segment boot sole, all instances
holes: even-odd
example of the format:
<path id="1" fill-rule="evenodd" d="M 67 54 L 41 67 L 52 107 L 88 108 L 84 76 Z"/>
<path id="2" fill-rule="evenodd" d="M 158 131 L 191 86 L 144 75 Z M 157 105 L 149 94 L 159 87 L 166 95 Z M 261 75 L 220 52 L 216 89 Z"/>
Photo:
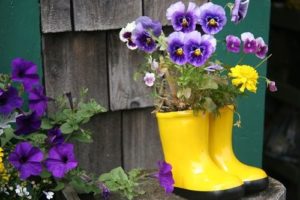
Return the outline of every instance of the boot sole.
<path id="1" fill-rule="evenodd" d="M 247 194 L 251 194 L 263 191 L 264 190 L 268 187 L 269 181 L 268 177 L 262 179 L 251 181 L 245 181 L 244 183 L 245 193 Z"/>
<path id="2" fill-rule="evenodd" d="M 211 191 L 196 191 L 179 188 L 174 187 L 174 193 L 179 196 L 180 196 L 189 200 L 238 200 L 240 199 L 245 195 L 244 186 L 240 186 L 238 187 L 237 187 L 225 190 Z"/>

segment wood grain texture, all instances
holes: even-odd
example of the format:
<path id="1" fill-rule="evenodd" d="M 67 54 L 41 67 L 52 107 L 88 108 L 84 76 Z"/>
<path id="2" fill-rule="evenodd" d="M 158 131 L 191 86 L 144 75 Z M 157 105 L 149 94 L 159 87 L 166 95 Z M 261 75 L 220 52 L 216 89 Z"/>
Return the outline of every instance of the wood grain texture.
<path id="1" fill-rule="evenodd" d="M 110 171 L 111 169 L 122 165 L 121 160 L 122 151 L 121 148 L 121 112 L 108 112 L 95 116 L 89 123 L 86 128 L 93 133 L 92 137 L 94 142 L 90 144 L 76 144 L 76 150 L 78 157 L 80 167 L 87 170 L 87 171 L 99 174 L 101 173 Z"/>
<path id="2" fill-rule="evenodd" d="M 166 16 L 166 11 L 169 6 L 173 3 L 175 3 L 179 1 L 177 0 L 144 0 L 144 15 L 148 16 L 156 20 L 158 20 L 164 25 L 171 24 L 167 22 Z M 200 5 L 208 1 L 206 0 L 183 0 L 183 1 L 187 7 L 189 1 L 190 2 L 196 2 L 197 5 Z"/>
<path id="3" fill-rule="evenodd" d="M 41 7 L 41 13 L 42 31 L 45 33 L 70 31 L 72 30 L 71 15 L 71 10 L 70 1 L 72 0 L 42 0 L 40 1 Z"/>
<path id="4" fill-rule="evenodd" d="M 55 97 L 65 92 L 72 92 L 74 97 L 78 96 L 81 89 L 84 88 L 89 88 L 88 97 L 93 98 L 102 105 L 108 109 L 108 91 L 106 51 L 105 33 L 101 32 L 78 32 L 76 33 L 70 33 L 48 34 L 43 36 L 44 67 L 46 91 L 48 96 Z"/>
<path id="5" fill-rule="evenodd" d="M 123 162 L 124 168 L 128 170 L 134 168 L 146 168 L 151 169 L 157 167 L 157 161 L 163 160 L 163 156 L 162 149 L 155 116 L 150 113 L 155 108 L 148 108 L 146 109 L 138 109 L 127 111 L 122 112 L 123 138 Z"/>
<path id="6" fill-rule="evenodd" d="M 137 71 L 140 64 L 146 62 L 142 53 L 137 51 L 132 51 L 127 48 L 126 45 L 119 40 L 118 32 L 114 31 L 110 31 L 108 37 L 108 61 L 109 71 L 110 93 L 110 106 L 111 110 L 115 110 L 137 108 L 148 107 L 153 105 L 152 99 L 150 96 L 151 88 L 147 88 L 141 79 L 137 81 L 133 80 L 134 73 Z"/>
<path id="7" fill-rule="evenodd" d="M 125 0 L 119 1 L 121 0 L 73 0 L 74 14 L 74 18 L 75 30 L 79 31 L 86 30 L 103 30 L 120 28 L 130 22 L 134 20 L 139 16 L 142 15 L 142 0 Z"/>

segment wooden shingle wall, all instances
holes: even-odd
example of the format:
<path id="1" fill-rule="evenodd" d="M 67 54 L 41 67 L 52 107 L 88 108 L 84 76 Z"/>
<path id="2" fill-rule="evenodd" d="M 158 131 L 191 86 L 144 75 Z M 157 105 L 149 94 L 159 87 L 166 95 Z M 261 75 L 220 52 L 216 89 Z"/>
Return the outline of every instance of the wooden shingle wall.
<path id="1" fill-rule="evenodd" d="M 95 117 L 88 126 L 93 132 L 94 143 L 88 145 L 80 144 L 77 151 L 80 162 L 85 169 L 99 173 L 107 171 L 112 168 L 121 165 L 128 169 L 136 167 L 144 167 L 151 168 L 156 167 L 156 162 L 163 158 L 155 117 L 151 115 L 152 105 L 149 88 L 144 87 L 144 83 L 133 81 L 133 75 L 139 64 L 143 62 L 143 53 L 129 50 L 119 39 L 118 35 L 121 27 L 132 21 L 141 15 L 147 15 L 161 21 L 166 26 L 165 9 L 176 0 L 45 0 L 41 0 L 41 15 L 43 39 L 43 56 L 46 91 L 48 96 L 55 97 L 65 92 L 71 92 L 74 96 L 78 95 L 81 88 L 85 87 L 89 89 L 89 96 L 95 99 L 110 111 Z M 205 0 L 196 0 L 199 6 Z"/>

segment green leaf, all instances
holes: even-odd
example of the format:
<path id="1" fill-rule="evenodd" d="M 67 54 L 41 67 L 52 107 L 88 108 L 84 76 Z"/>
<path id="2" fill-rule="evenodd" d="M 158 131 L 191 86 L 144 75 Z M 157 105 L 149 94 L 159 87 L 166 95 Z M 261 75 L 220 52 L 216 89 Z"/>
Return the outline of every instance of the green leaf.
<path id="1" fill-rule="evenodd" d="M 56 183 L 57 183 L 56 187 L 50 190 L 55 192 L 63 190 L 65 186 L 66 185 L 62 182 L 57 181 Z"/>
<path id="2" fill-rule="evenodd" d="M 1 137 L 1 147 L 4 147 L 13 137 L 14 139 L 15 134 L 14 136 L 14 130 L 11 128 L 6 128 L 8 129 L 4 129 L 4 132 L 2 136 Z"/>
<path id="3" fill-rule="evenodd" d="M 43 118 L 42 121 L 41 128 L 47 130 L 51 129 L 53 126 L 51 123 L 50 119 L 48 118 Z"/>
<path id="4" fill-rule="evenodd" d="M 215 81 L 210 78 L 205 78 L 200 87 L 202 90 L 209 89 L 218 89 L 218 85 Z"/>
<path id="5" fill-rule="evenodd" d="M 213 112 L 215 111 L 217 107 L 216 105 L 210 97 L 205 97 L 205 101 L 203 107 L 204 105 L 205 110 L 207 110 L 209 112 Z"/>
<path id="6" fill-rule="evenodd" d="M 91 134 L 92 133 L 87 132 L 89 131 L 81 130 L 81 132 L 76 133 L 72 135 L 70 139 L 78 141 L 84 143 L 92 143 L 93 141 Z"/>
<path id="7" fill-rule="evenodd" d="M 51 177 L 51 173 L 45 170 L 44 169 L 40 175 L 41 178 L 43 179 L 50 178 Z"/>
<path id="8" fill-rule="evenodd" d="M 75 131 L 74 130 L 74 129 L 69 123 L 65 123 L 61 125 L 63 126 L 60 127 L 60 130 L 63 131 L 61 132 L 65 134 L 69 134 Z"/>

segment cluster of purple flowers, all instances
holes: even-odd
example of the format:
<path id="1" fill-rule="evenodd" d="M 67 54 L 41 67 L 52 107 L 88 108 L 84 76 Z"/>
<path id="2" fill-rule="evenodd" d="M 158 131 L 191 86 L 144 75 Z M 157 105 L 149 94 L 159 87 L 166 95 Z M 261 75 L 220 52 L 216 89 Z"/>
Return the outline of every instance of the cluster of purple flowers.
<path id="1" fill-rule="evenodd" d="M 240 52 L 241 45 L 241 41 L 243 42 L 243 52 L 247 54 L 256 54 L 257 57 L 261 59 L 263 59 L 266 57 L 268 50 L 268 46 L 261 37 L 255 38 L 253 34 L 249 32 L 248 32 L 241 34 L 241 39 L 239 37 L 232 35 L 228 35 L 226 38 L 226 42 L 227 50 L 231 52 L 238 53 Z"/>

